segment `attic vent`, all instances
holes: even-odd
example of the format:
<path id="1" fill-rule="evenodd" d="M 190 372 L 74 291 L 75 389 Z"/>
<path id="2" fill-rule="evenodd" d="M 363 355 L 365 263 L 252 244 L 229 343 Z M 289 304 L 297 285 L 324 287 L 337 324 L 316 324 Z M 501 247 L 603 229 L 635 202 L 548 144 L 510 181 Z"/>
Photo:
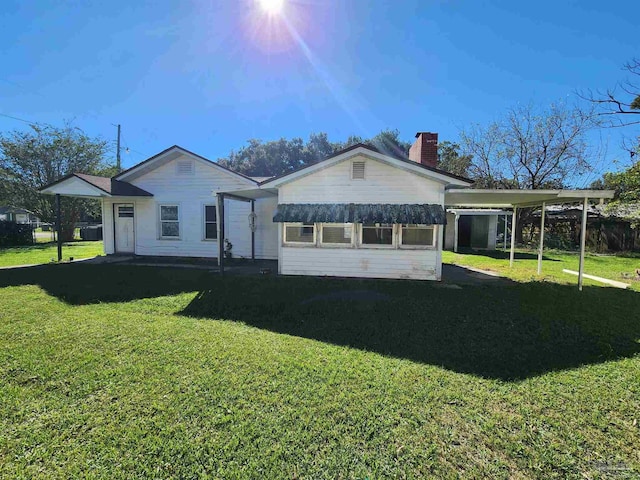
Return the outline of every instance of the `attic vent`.
<path id="1" fill-rule="evenodd" d="M 194 162 L 191 160 L 182 160 L 177 162 L 177 168 L 176 166 L 177 175 L 193 175 L 194 173 Z"/>
<path id="2" fill-rule="evenodd" d="M 365 162 L 363 161 L 354 161 L 352 164 L 352 179 L 365 179 Z"/>

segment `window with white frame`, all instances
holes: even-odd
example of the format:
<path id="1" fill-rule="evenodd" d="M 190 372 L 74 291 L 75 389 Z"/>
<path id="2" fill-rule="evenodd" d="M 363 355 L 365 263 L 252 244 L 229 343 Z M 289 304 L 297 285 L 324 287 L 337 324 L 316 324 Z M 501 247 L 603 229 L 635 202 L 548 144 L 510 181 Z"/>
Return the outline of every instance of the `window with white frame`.
<path id="1" fill-rule="evenodd" d="M 431 247 L 435 245 L 435 229 L 433 225 L 423 225 L 403 224 L 401 227 L 401 239 L 400 244 L 403 246 L 422 246 Z"/>
<path id="2" fill-rule="evenodd" d="M 347 246 L 352 244 L 353 232 L 353 224 L 343 224 L 325 223 L 321 225 L 320 243 L 324 245 L 340 245 Z"/>
<path id="3" fill-rule="evenodd" d="M 386 224 L 376 223 L 374 224 L 363 224 L 361 230 L 361 245 L 366 246 L 378 245 L 379 246 L 393 246 L 393 224 Z"/>
<path id="4" fill-rule="evenodd" d="M 178 205 L 173 204 L 171 205 L 159 205 L 160 213 L 159 211 L 160 221 L 160 237 L 165 238 L 174 239 L 179 238 L 180 234 L 179 209 Z"/>
<path id="5" fill-rule="evenodd" d="M 295 223 L 284 223 L 284 244 L 303 244 L 314 245 L 316 240 L 316 233 L 315 224 Z"/>
<path id="6" fill-rule="evenodd" d="M 217 223 L 217 207 L 214 205 L 204 205 L 204 236 L 205 240 L 216 240 L 218 236 Z"/>

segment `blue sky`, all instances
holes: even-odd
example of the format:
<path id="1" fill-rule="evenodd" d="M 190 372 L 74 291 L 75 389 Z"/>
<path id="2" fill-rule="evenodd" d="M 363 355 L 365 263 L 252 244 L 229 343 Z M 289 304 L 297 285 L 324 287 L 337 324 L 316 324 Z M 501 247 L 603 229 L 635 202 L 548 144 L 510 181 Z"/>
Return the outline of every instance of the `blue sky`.
<path id="1" fill-rule="evenodd" d="M 115 123 L 122 123 L 124 144 L 132 150 L 122 158 L 127 167 L 176 143 L 214 160 L 241 146 L 250 138 L 306 137 L 312 132 L 326 131 L 332 140 L 342 140 L 351 134 L 370 136 L 385 128 L 397 128 L 408 141 L 419 130 L 438 131 L 441 139 L 456 140 L 460 126 L 489 122 L 517 103 L 535 102 L 544 105 L 561 100 L 573 101 L 575 90 L 605 88 L 624 78 L 623 63 L 640 54 L 637 27 L 640 1 L 466 1 L 288 0 L 285 9 L 286 20 L 264 16 L 254 0 L 54 1 L 3 0 L 0 10 L 0 60 L 0 114 L 59 126 L 66 118 L 92 135 L 115 138 Z M 610 162 L 620 155 L 620 132 L 609 130 L 601 133 L 607 154 L 596 165 L 598 170 L 618 168 Z M 0 132 L 28 126 L 18 121 L 0 116 Z"/>

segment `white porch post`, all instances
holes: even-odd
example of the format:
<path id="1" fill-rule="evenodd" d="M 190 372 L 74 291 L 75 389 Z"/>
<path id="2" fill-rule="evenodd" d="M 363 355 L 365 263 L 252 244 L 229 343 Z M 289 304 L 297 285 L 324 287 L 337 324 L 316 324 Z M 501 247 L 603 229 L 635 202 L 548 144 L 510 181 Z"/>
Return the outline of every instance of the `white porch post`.
<path id="1" fill-rule="evenodd" d="M 454 227 L 454 252 L 458 253 L 458 244 L 459 214 L 457 213 L 455 214 Z"/>
<path id="2" fill-rule="evenodd" d="M 504 231 L 503 248 L 505 252 L 507 249 L 507 235 L 508 221 L 508 217 L 505 213 L 504 218 Z"/>
<path id="3" fill-rule="evenodd" d="M 510 267 L 513 267 L 515 255 L 515 234 L 517 218 L 517 206 L 514 205 L 513 208 L 512 218 L 511 231 L 511 238 L 510 261 Z"/>
<path id="4" fill-rule="evenodd" d="M 540 233 L 539 246 L 537 272 L 539 276 L 542 272 L 542 265 L 544 242 L 545 216 L 546 202 L 542 202 Z"/>
<path id="5" fill-rule="evenodd" d="M 584 264 L 586 243 L 587 223 L 588 199 L 586 196 L 583 201 L 582 221 L 581 228 L 580 251 L 579 273 L 578 278 L 578 282 L 579 290 L 582 291 L 583 285 Z"/>

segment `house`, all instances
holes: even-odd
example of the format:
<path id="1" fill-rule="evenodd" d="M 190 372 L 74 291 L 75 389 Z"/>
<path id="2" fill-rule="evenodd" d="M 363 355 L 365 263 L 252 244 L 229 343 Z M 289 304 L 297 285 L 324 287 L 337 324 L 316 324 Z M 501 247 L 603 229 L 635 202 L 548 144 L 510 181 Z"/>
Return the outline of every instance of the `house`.
<path id="1" fill-rule="evenodd" d="M 611 198 L 612 192 L 551 190 L 523 191 L 474 190 L 470 180 L 437 169 L 437 133 L 419 132 L 407 158 L 362 144 L 354 145 L 316 163 L 278 177 L 264 179 L 245 176 L 178 146 L 174 146 L 111 178 L 72 174 L 41 189 L 43 194 L 101 198 L 105 253 L 217 258 L 222 267 L 226 256 L 277 260 L 280 274 L 439 280 L 442 274 L 442 252 L 445 242 L 446 207 L 483 208 L 516 208 L 520 205 L 585 201 L 589 198 Z M 495 230 L 491 220 L 482 223 L 490 247 L 489 237 Z M 451 211 L 455 220 L 462 211 Z"/>
<path id="2" fill-rule="evenodd" d="M 7 206 L 0 206 L 0 221 L 8 221 L 20 224 L 26 224 L 39 223 L 39 219 L 31 212 L 25 209 L 15 207 Z"/>

